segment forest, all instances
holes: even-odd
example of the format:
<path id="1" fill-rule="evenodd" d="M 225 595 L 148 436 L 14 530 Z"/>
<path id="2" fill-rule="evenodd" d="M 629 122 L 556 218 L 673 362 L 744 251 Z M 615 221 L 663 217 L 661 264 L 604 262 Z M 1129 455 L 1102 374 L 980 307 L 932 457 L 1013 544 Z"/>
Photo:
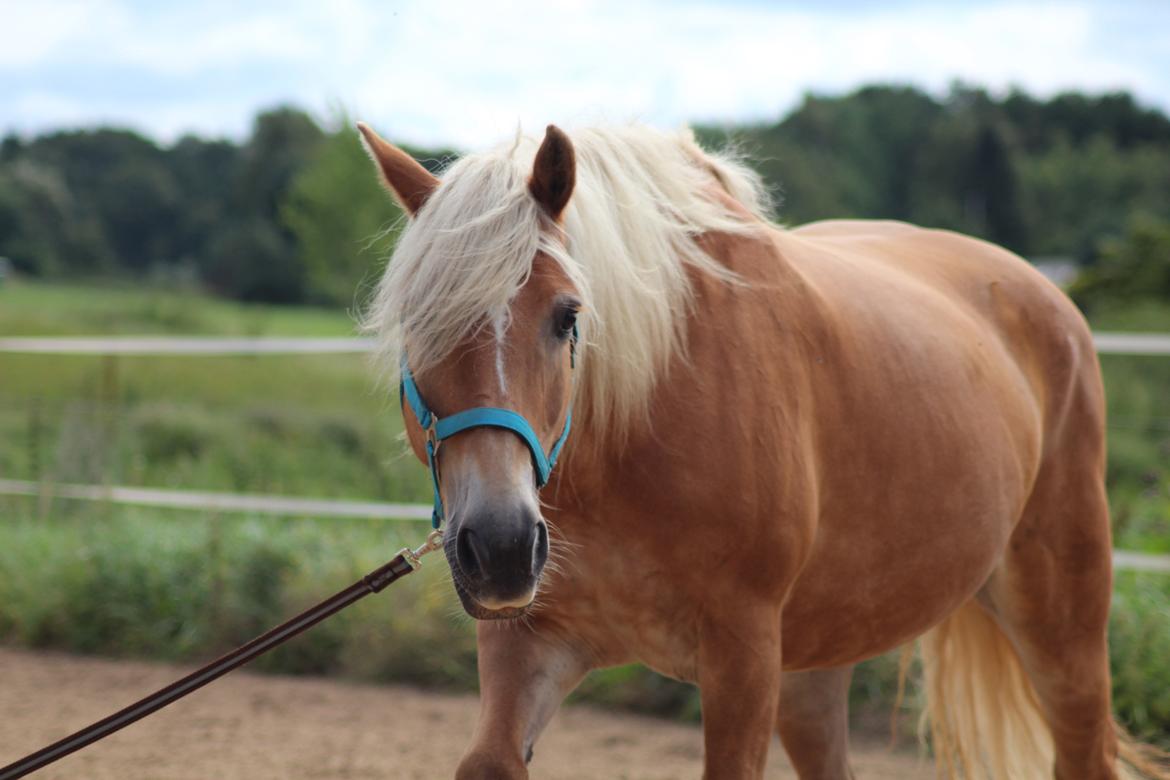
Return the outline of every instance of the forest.
<path id="1" fill-rule="evenodd" d="M 732 145 L 761 171 L 777 197 L 779 222 L 793 224 L 830 217 L 890 218 L 961 231 L 997 242 L 1032 260 L 1057 257 L 1077 262 L 1084 270 L 1072 293 L 1085 308 L 1101 300 L 1170 299 L 1170 118 L 1124 92 L 1092 95 L 1072 92 L 1041 99 L 1017 90 L 998 96 L 978 87 L 957 84 L 941 99 L 910 86 L 874 85 L 838 96 L 807 94 L 800 105 L 775 123 L 696 127 L 706 146 Z M 78 281 L 105 278 L 203 290 L 238 300 L 351 306 L 360 299 L 391 247 L 402 216 L 380 191 L 348 117 L 341 114 L 322 120 L 292 106 L 260 112 L 243 142 L 187 136 L 166 147 L 125 128 L 65 130 L 28 138 L 10 135 L 0 143 L 0 252 L 22 276 Z M 458 150 L 408 148 L 430 168 L 439 170 Z"/>

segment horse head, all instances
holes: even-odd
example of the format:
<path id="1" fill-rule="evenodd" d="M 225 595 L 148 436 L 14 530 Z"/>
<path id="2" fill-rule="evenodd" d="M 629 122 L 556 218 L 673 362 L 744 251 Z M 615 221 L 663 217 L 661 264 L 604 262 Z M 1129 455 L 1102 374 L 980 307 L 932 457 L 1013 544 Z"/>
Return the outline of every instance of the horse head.
<path id="1" fill-rule="evenodd" d="M 525 180 L 497 192 L 447 186 L 407 154 L 359 124 L 364 141 L 382 179 L 411 219 L 395 254 L 416 254 L 419 262 L 395 269 L 393 261 L 381 292 L 390 330 L 398 329 L 406 433 L 415 454 L 431 467 L 435 485 L 436 521 L 445 520 L 444 547 L 458 595 L 469 615 L 482 619 L 515 617 L 527 610 L 535 598 L 549 554 L 549 532 L 538 495 L 570 426 L 578 316 L 585 296 L 564 262 L 563 234 L 559 224 L 575 183 L 575 159 L 572 143 L 562 131 L 550 125 Z"/>

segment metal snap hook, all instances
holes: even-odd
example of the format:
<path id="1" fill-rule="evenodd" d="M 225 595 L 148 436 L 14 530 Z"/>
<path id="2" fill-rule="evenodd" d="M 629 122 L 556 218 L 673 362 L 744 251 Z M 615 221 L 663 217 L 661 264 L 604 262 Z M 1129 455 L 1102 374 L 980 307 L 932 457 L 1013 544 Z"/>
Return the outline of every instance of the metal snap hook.
<path id="1" fill-rule="evenodd" d="M 412 569 L 416 570 L 422 567 L 421 557 L 431 552 L 441 549 L 442 545 L 442 531 L 437 529 L 431 531 L 422 545 L 412 551 L 408 546 L 401 549 L 398 554 L 402 556 L 408 563 Z"/>

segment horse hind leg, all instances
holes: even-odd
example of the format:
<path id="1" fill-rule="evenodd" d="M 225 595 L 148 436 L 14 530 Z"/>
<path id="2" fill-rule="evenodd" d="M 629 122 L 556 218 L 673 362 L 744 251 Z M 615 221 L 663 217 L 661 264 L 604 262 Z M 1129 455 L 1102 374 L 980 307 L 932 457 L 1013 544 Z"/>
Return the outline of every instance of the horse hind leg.
<path id="1" fill-rule="evenodd" d="M 800 780 L 854 780 L 848 761 L 848 695 L 853 666 L 846 666 L 832 669 L 786 672 L 782 675 L 780 702 L 777 721 L 780 738 Z"/>
<path id="2" fill-rule="evenodd" d="M 923 638 L 922 646 L 930 719 L 936 755 L 947 774 L 968 777 L 1055 777 L 1061 780 L 1114 780 L 1119 776 L 1117 735 L 1112 718 L 1106 632 L 1111 588 L 1111 540 L 1105 491 L 1097 467 L 1063 463 L 1044 466 L 1001 563 L 979 595 Z"/>
<path id="3" fill-rule="evenodd" d="M 1017 651 L 1052 736 L 1054 774 L 1059 780 L 1131 777 L 1129 766 L 1154 779 L 1170 778 L 1170 772 L 1144 761 L 1140 744 L 1120 737 L 1112 715 L 1107 628 L 1112 586 L 1112 544 L 1107 497 L 1100 470 L 1095 464 L 1068 459 L 1044 467 L 999 569 L 985 588 L 984 600 Z"/>

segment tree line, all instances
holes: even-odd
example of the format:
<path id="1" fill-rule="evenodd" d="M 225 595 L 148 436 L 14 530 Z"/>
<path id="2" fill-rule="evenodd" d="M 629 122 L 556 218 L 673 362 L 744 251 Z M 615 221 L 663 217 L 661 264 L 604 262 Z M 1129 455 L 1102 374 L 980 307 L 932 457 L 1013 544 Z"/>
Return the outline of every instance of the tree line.
<path id="1" fill-rule="evenodd" d="M 1075 292 L 1085 304 L 1104 296 L 1170 298 L 1170 118 L 1123 92 L 1096 95 L 1066 93 L 1042 100 L 1017 90 L 999 98 L 982 89 L 957 84 L 941 99 L 909 86 L 878 85 L 835 96 L 811 94 L 777 123 L 696 128 L 706 145 L 735 144 L 760 171 L 780 201 L 779 219 L 788 224 L 833 217 L 900 219 L 988 238 L 1028 257 L 1057 256 L 1073 259 L 1087 269 Z M 242 300 L 350 305 L 391 247 L 402 216 L 382 193 L 346 116 L 322 123 L 293 106 L 260 112 L 244 142 L 188 136 L 167 147 L 130 130 L 107 128 L 53 132 L 27 139 L 11 135 L 0 141 L 0 251 L 20 273 L 47 278 L 121 277 L 196 286 Z M 407 149 L 435 171 L 455 156 L 454 150 Z"/>

